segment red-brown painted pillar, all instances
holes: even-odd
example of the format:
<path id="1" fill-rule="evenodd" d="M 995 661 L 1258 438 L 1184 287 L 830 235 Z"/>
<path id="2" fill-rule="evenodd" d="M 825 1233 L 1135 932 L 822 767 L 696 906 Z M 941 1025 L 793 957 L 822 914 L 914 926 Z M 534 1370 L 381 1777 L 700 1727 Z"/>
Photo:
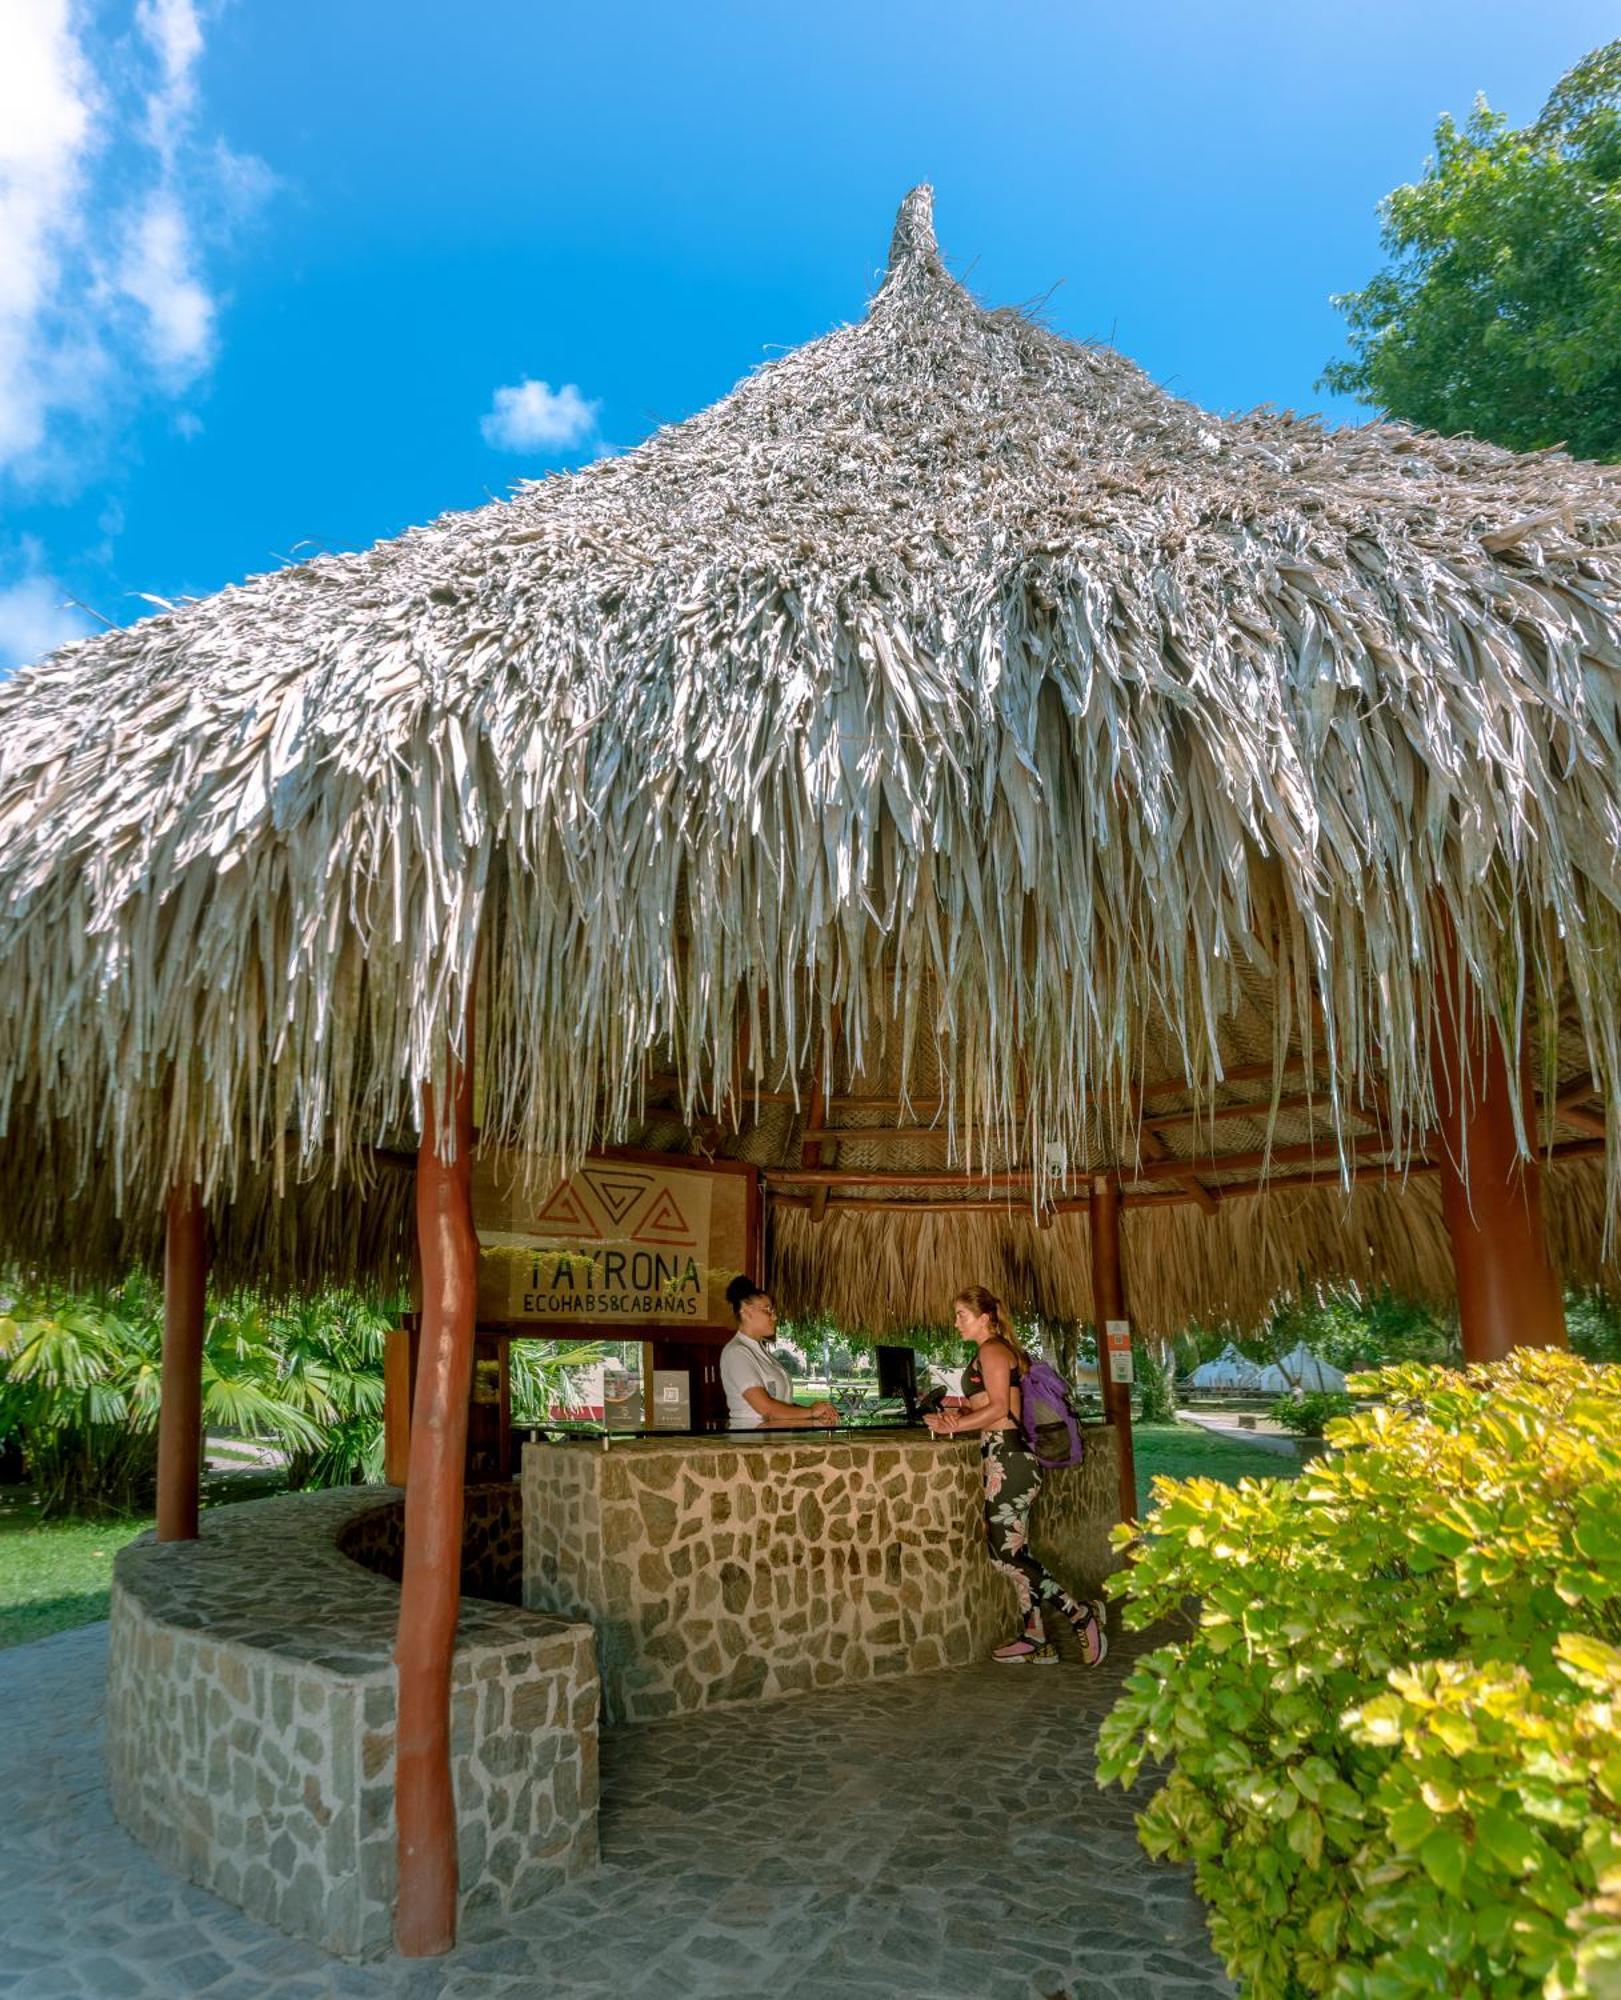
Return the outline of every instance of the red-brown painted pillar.
<path id="1" fill-rule="evenodd" d="M 410 1434 L 399 1630 L 395 1652 L 397 1675 L 396 1796 L 398 1886 L 395 1913 L 395 1947 L 406 1957 L 448 1952 L 455 1940 L 458 1883 L 457 1828 L 450 1753 L 450 1685 L 459 1600 L 466 1443 L 476 1305 L 476 1245 L 471 1203 L 472 1101 L 472 1012 L 469 1008 L 465 1062 L 452 1064 L 444 1091 L 427 1090 L 416 1180 L 416 1218 L 422 1273 L 422 1310 L 418 1368 Z M 454 1133 L 454 1159 L 443 1160 L 439 1143 L 443 1132 Z"/>
<path id="2" fill-rule="evenodd" d="M 201 1189 L 188 1181 L 172 1188 L 167 1196 L 164 1247 L 164 1316 L 161 1365 L 157 1468 L 156 1537 L 159 1542 L 192 1540 L 198 1537 L 202 1440 L 202 1379 L 207 1271 L 205 1220 Z"/>
<path id="3" fill-rule="evenodd" d="M 1137 1512 L 1130 1383 L 1115 1383 L 1109 1355 L 1108 1322 L 1128 1322 L 1121 1267 L 1119 1185 L 1114 1175 L 1093 1176 L 1089 1212 L 1094 1320 L 1100 1386 L 1106 1415 L 1115 1428 L 1118 1454 L 1120 1520 L 1136 1521 Z"/>
<path id="4" fill-rule="evenodd" d="M 1510 1071 L 1499 1036 L 1469 1004 L 1459 1002 L 1460 970 L 1457 985 L 1441 980 L 1434 1073 L 1440 1122 L 1442 1202 L 1454 1259 L 1464 1359 L 1473 1363 L 1499 1359 L 1515 1346 L 1566 1347 L 1562 1290 L 1547 1249 L 1538 1165 L 1520 1156 L 1515 1131 L 1516 1093 L 1523 1110 L 1524 1129 L 1533 1146 L 1537 1136 L 1535 1108 L 1524 1061 Z"/>

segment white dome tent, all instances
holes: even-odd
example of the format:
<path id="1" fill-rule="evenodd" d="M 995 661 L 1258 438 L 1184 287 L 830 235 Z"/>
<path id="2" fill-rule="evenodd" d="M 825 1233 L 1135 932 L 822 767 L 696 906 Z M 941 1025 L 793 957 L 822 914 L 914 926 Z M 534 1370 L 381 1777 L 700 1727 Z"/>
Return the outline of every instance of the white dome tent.
<path id="1" fill-rule="evenodd" d="M 1302 1342 L 1277 1362 L 1258 1372 L 1255 1386 L 1262 1392 L 1282 1395 L 1297 1392 L 1344 1392 L 1347 1379 L 1342 1372 L 1325 1361 Z"/>
<path id="2" fill-rule="evenodd" d="M 1188 1385 L 1191 1389 L 1236 1392 L 1259 1389 L 1262 1372 L 1258 1364 L 1243 1355 L 1233 1343 L 1229 1342 L 1218 1356 L 1195 1369 L 1188 1378 Z"/>

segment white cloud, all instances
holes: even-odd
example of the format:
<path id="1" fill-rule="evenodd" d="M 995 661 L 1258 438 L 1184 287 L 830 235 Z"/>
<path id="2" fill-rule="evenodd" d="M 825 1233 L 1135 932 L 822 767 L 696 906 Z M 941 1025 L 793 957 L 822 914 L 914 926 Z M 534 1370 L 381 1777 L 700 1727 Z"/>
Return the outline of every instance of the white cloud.
<path id="1" fill-rule="evenodd" d="M 158 59 L 161 81 L 147 99 L 147 115 L 152 141 L 167 168 L 172 166 L 195 102 L 194 69 L 203 51 L 203 36 L 194 0 L 140 0 L 135 12 L 138 30 Z"/>
<path id="2" fill-rule="evenodd" d="M 197 0 L 136 0 L 121 25 L 117 5 L 92 12 L 83 0 L 0 0 L 0 260 L 0 469 L 26 480 L 74 483 L 76 450 L 87 434 L 109 434 L 134 402 L 148 394 L 179 395 L 205 372 L 216 354 L 219 302 L 204 253 L 264 199 L 273 181 L 268 169 L 200 131 L 199 69 L 208 7 Z"/>
<path id="3" fill-rule="evenodd" d="M 79 210 L 95 106 L 94 83 L 70 24 L 67 0 L 14 0 L 6 9 L 6 61 L 0 64 L 0 465 L 38 450 L 44 439 L 46 417 L 53 403 L 65 400 L 60 345 L 41 337 L 53 307 L 60 265 L 75 250 L 81 229 Z M 67 372 L 77 378 L 82 365 Z"/>
<path id="4" fill-rule="evenodd" d="M 480 421 L 485 442 L 498 449 L 521 452 L 557 453 L 578 447 L 591 438 L 596 427 L 601 402 L 584 398 L 576 384 L 566 384 L 554 392 L 546 382 L 526 379 L 519 384 L 495 389 L 492 409 Z"/>
<path id="5" fill-rule="evenodd" d="M 183 387 L 207 366 L 212 354 L 215 301 L 192 272 L 190 244 L 185 216 L 171 193 L 159 192 L 131 226 L 118 272 L 120 289 L 143 308 L 146 315 L 145 340 L 148 351 L 165 379 Z"/>
<path id="6" fill-rule="evenodd" d="M 178 388 L 193 380 L 211 361 L 215 302 L 196 275 L 192 225 L 186 210 L 186 149 L 196 107 L 195 69 L 205 47 L 195 0 L 138 0 L 135 24 L 157 64 L 158 79 L 145 98 L 145 128 L 159 168 L 156 186 L 126 222 L 117 282 L 120 290 L 144 311 L 146 350 L 167 382 Z"/>
<path id="7" fill-rule="evenodd" d="M 21 573 L 9 582 L 0 581 L 0 673 L 35 661 L 67 641 L 82 636 L 90 628 L 81 614 L 65 602 L 62 587 L 40 567 L 42 552 L 37 542 L 27 537 L 21 547 Z"/>

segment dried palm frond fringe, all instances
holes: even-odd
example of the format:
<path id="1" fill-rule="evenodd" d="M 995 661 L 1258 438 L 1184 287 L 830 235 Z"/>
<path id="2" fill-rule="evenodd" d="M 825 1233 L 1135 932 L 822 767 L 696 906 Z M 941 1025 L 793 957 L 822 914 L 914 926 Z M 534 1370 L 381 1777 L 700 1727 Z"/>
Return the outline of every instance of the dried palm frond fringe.
<path id="1" fill-rule="evenodd" d="M 1403 1185 L 1361 1184 L 1347 1197 L 1335 1188 L 1288 1189 L 1224 1201 L 1212 1217 L 1189 1205 L 1126 1210 L 1122 1219 L 1122 1275 L 1133 1324 L 1150 1335 L 1172 1335 L 1194 1318 L 1254 1326 L 1278 1297 L 1330 1278 L 1346 1278 L 1370 1290 L 1386 1285 L 1413 1299 L 1442 1305 L 1454 1295 L 1454 1277 L 1437 1176 L 1415 1177 Z M 1045 1228 L 1012 1203 L 1006 1213 L 834 1214 L 815 1225 L 803 1210 L 772 1209 L 770 1261 L 774 1301 L 787 1318 L 828 1311 L 839 1324 L 877 1334 L 910 1326 L 949 1324 L 954 1295 L 966 1285 L 983 1284 L 1022 1311 L 1059 1321 L 1093 1321 L 1088 1218 L 1062 1213 Z M 1621 1288 L 1621 1263 L 1604 1255 L 1605 1171 L 1598 1163 L 1553 1167 L 1542 1182 L 1550 1248 L 1566 1282 Z"/>
<path id="2" fill-rule="evenodd" d="M 680 1075 L 689 1122 L 734 1072 L 799 1091 L 835 1013 L 854 1068 L 897 1051 L 903 1077 L 934 1069 L 951 1130 L 994 1134 L 1045 1177 L 1050 1146 L 1079 1161 L 1098 1122 L 1123 1140 L 1150 1044 L 1202 1102 L 1224 1074 L 1242 997 L 1259 993 L 1272 1053 L 1320 1052 L 1331 1139 L 1373 1085 L 1401 1153 L 1434 1124 L 1430 1025 L 1442 939 L 1454 934 L 1497 1033 L 1530 1032 L 1544 1084 L 1580 1068 L 1615 1132 L 1621 1085 L 1621 473 L 1378 423 L 1340 431 L 1271 410 L 1219 420 L 1165 393 L 1122 356 L 978 304 L 945 272 L 921 189 L 904 204 L 887 273 L 864 318 L 758 370 L 718 405 L 625 454 L 357 553 L 301 564 L 66 648 L 0 687 L 0 1130 L 7 1144 L 0 1250 L 59 1262 L 105 1227 L 149 1244 L 166 1183 L 201 1178 L 221 1237 L 270 1242 L 269 1202 L 332 1203 L 314 1234 L 358 1264 L 370 1235 L 371 1149 L 409 1136 L 461 1021 L 480 948 L 486 1133 L 560 1161 L 632 1131 L 652 1054 Z M 1281 1217 L 1236 1208 L 1201 1251 L 1179 1217 L 1132 1225 L 1223 1288 L 1227 1259 L 1293 1263 Z M 1434 1229 L 1409 1190 L 1379 1241 L 1425 1271 Z M 1592 1225 L 1606 1232 L 1618 1195 L 1614 1147 Z"/>

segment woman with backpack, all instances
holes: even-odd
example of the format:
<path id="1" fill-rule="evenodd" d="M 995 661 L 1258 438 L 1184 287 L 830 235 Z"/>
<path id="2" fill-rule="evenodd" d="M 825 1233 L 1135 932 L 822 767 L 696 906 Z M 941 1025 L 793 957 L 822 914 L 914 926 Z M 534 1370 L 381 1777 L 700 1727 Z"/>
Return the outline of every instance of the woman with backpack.
<path id="1" fill-rule="evenodd" d="M 1035 1369 L 1051 1373 L 1043 1363 L 1032 1364 L 1004 1323 L 1000 1301 L 984 1287 L 973 1286 L 960 1293 L 954 1302 L 956 1326 L 976 1350 L 962 1377 L 968 1408 L 936 1413 L 924 1419 L 935 1435 L 981 1434 L 985 1526 L 991 1562 L 1012 1579 L 1023 1619 L 1021 1633 L 994 1650 L 992 1660 L 1008 1664 L 1055 1664 L 1057 1655 L 1046 1635 L 1042 1601 L 1054 1603 L 1074 1628 L 1086 1665 L 1098 1665 L 1108 1652 L 1102 1602 L 1076 1602 L 1037 1560 L 1029 1544 L 1029 1516 L 1042 1480 L 1042 1462 L 1036 1452 L 1036 1426 L 1022 1424 L 1024 1391 Z M 1079 1457 L 1079 1437 L 1066 1407 L 1063 1417 L 1072 1441 L 1072 1462 Z"/>

